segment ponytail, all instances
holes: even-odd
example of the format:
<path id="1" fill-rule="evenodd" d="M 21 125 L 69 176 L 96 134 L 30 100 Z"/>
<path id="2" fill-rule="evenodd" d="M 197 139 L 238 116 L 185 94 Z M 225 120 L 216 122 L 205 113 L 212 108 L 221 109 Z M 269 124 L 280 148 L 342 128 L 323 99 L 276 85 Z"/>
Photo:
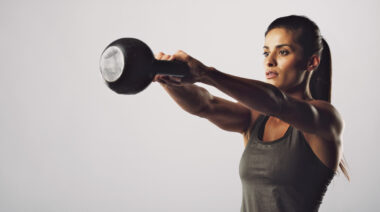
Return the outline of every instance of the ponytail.
<path id="1" fill-rule="evenodd" d="M 318 67 L 314 72 L 310 80 L 310 91 L 313 97 L 313 98 L 327 101 L 331 103 L 331 74 L 332 70 L 331 55 L 329 47 L 327 43 L 323 37 L 322 39 L 323 48 L 322 50 L 320 63 Z"/>
<path id="2" fill-rule="evenodd" d="M 331 56 L 330 49 L 325 39 L 322 37 L 322 42 L 323 48 L 321 54 L 321 58 L 320 63 L 317 69 L 313 71 L 312 76 L 310 80 L 310 91 L 314 99 L 318 99 L 327 101 L 331 103 L 331 77 L 332 69 Z M 344 174 L 346 178 L 350 181 L 350 177 L 348 173 L 346 160 L 343 153 L 342 160 L 338 163 L 341 170 Z"/>

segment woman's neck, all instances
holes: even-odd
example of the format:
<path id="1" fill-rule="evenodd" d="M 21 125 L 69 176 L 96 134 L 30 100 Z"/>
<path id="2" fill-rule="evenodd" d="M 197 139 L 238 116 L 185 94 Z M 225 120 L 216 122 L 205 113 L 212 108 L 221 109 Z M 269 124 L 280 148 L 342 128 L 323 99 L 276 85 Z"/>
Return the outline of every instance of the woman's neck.
<path id="1" fill-rule="evenodd" d="M 311 94 L 309 84 L 310 86 L 310 75 L 307 75 L 303 81 L 298 85 L 285 91 L 284 91 L 286 95 L 290 96 L 296 99 L 308 101 L 313 100 L 313 98 Z"/>

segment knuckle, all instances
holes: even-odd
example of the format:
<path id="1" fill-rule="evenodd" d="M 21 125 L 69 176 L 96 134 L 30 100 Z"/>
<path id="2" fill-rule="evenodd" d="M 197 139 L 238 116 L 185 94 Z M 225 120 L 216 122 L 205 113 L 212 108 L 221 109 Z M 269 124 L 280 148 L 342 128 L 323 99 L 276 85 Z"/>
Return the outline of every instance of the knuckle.
<path id="1" fill-rule="evenodd" d="M 163 58 L 161 57 L 165 54 L 162 52 L 158 52 L 158 53 L 154 55 L 156 59 L 158 59 Z"/>
<path id="2" fill-rule="evenodd" d="M 178 53 L 176 53 L 172 55 L 171 58 L 172 59 L 178 59 L 179 57 Z"/>

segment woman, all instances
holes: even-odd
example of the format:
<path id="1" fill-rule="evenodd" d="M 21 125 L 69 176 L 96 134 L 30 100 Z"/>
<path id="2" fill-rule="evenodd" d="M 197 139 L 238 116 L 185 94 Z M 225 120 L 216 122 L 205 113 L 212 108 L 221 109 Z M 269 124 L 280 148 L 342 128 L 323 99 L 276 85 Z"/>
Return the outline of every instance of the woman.
<path id="1" fill-rule="evenodd" d="M 279 18 L 272 22 L 265 33 L 264 54 L 264 66 L 266 77 L 266 82 L 243 78 L 227 74 L 205 65 L 182 51 L 169 56 L 161 52 L 155 58 L 162 60 L 179 60 L 187 63 L 190 68 L 190 76 L 186 78 L 180 78 L 169 76 L 157 75 L 154 80 L 159 82 L 176 102 L 187 112 L 205 118 L 225 130 L 241 133 L 244 137 L 245 149 L 241 159 L 239 168 L 243 189 L 243 196 L 241 211 L 247 212 L 300 211 L 318 211 L 324 195 L 339 166 L 349 180 L 343 157 L 342 134 L 344 122 L 340 115 L 330 102 L 331 90 L 331 57 L 328 45 L 322 37 L 316 24 L 304 16 L 298 16 L 292 15 Z M 215 87 L 238 101 L 236 103 L 212 95 L 205 89 L 192 83 L 196 82 L 204 83 Z"/>

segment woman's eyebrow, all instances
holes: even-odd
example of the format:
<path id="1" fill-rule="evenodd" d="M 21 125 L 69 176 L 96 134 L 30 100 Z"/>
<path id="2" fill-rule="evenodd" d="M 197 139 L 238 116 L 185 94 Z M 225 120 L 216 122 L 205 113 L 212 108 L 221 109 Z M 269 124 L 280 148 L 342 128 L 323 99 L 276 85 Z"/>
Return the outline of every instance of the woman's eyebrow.
<path id="1" fill-rule="evenodd" d="M 288 44 L 280 44 L 275 46 L 277 47 L 275 48 L 280 48 L 284 46 L 288 46 L 289 48 L 293 49 L 292 45 Z M 263 48 L 265 49 L 269 49 L 269 47 L 264 45 Z"/>

